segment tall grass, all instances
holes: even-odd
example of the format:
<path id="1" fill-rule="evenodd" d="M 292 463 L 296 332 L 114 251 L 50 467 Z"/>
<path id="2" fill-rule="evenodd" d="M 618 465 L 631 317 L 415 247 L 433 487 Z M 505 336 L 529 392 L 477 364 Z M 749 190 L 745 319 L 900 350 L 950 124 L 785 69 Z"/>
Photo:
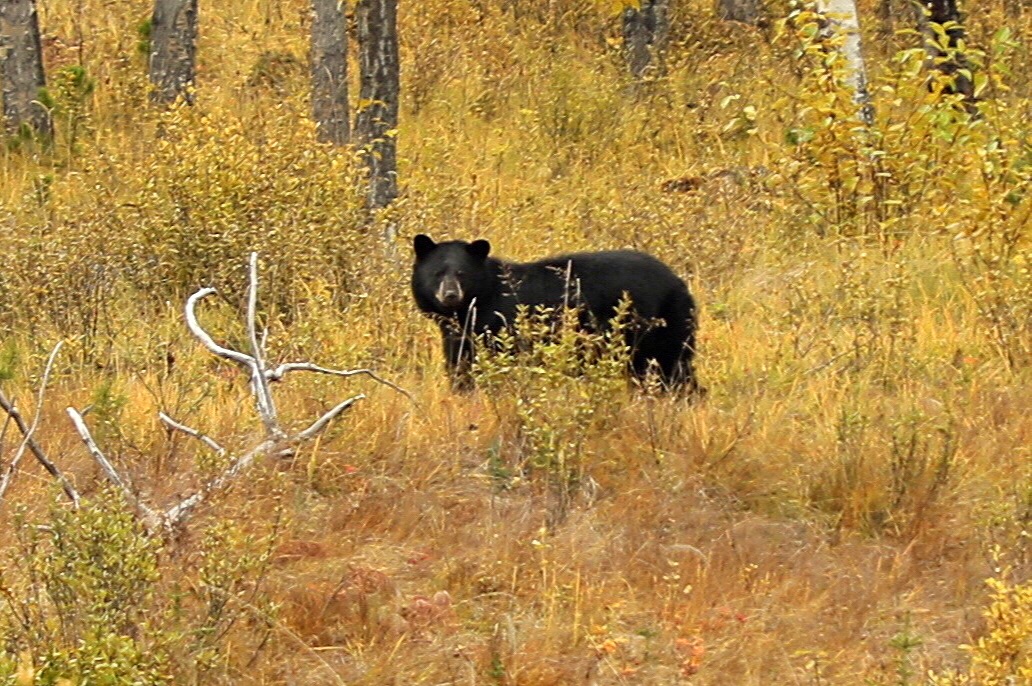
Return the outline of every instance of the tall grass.
<path id="1" fill-rule="evenodd" d="M 26 466 L 0 510 L 1 683 L 21 684 L 109 678 L 111 683 L 586 684 L 919 684 L 1001 683 L 1028 673 L 1028 539 L 1032 494 L 1030 206 L 1030 15 L 1001 0 L 969 5 L 968 31 L 984 97 L 977 120 L 929 87 L 915 35 L 879 33 L 873 2 L 859 2 L 877 109 L 875 126 L 864 130 L 835 78 L 840 67 L 804 13 L 761 30 L 713 20 L 709 2 L 678 5 L 667 75 L 636 88 L 625 75 L 611 3 L 402 2 L 403 99 L 397 246 L 364 217 L 355 151 L 317 146 L 306 112 L 306 3 L 242 0 L 202 11 L 197 104 L 161 112 L 148 106 L 141 40 L 150 2 L 40 2 L 58 139 L 50 152 L 16 144 L 0 150 L 0 221 L 5 228 L 0 307 L 4 391 L 28 403 L 53 342 L 66 339 L 69 352 L 53 375 L 38 439 L 95 504 L 87 515 L 68 514 L 42 472 Z M 696 404 L 628 388 L 603 367 L 573 380 L 540 360 L 492 362 L 478 391 L 459 396 L 449 391 L 435 326 L 419 317 L 408 296 L 408 239 L 421 231 L 438 237 L 487 238 L 508 258 L 528 259 L 563 250 L 632 247 L 653 252 L 686 278 L 701 307 L 699 375 L 710 394 Z M 199 516 L 188 538 L 169 546 L 145 545 L 101 482 L 61 409 L 89 405 L 100 442 L 151 501 L 172 501 L 218 467 L 194 444 L 159 427 L 161 408 L 236 448 L 247 445 L 254 412 L 241 376 L 200 349 L 181 323 L 182 300 L 200 286 L 216 285 L 224 301 L 204 318 L 219 340 L 242 342 L 244 254 L 260 250 L 271 357 L 375 368 L 413 393 L 417 403 L 371 384 L 368 401 L 289 462 L 263 466 Z M 302 425 L 364 381 L 321 378 L 280 388 L 280 412 Z M 122 603 L 119 630 L 92 609 L 110 607 L 113 592 Z M 2 461 L 17 447 L 9 431 L 0 442 Z"/>

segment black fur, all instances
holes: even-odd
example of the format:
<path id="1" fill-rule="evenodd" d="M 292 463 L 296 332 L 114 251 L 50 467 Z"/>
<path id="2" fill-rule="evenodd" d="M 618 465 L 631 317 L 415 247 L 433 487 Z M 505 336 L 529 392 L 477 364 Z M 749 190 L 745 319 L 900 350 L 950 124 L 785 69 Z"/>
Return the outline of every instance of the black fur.
<path id="1" fill-rule="evenodd" d="M 627 333 L 635 376 L 643 377 L 653 360 L 666 387 L 696 391 L 693 362 L 697 321 L 695 303 L 684 282 L 661 261 L 644 253 L 627 250 L 568 254 L 528 263 L 511 263 L 489 257 L 490 245 L 486 240 L 436 242 L 421 234 L 414 239 L 415 260 L 411 288 L 419 310 L 440 322 L 448 366 L 460 384 L 468 383 L 468 368 L 475 350 L 469 336 L 493 335 L 514 322 L 518 305 L 553 308 L 576 304 L 582 308 L 581 325 L 594 330 L 604 329 L 615 315 L 615 308 L 626 293 L 630 297 L 636 320 L 650 323 Z"/>

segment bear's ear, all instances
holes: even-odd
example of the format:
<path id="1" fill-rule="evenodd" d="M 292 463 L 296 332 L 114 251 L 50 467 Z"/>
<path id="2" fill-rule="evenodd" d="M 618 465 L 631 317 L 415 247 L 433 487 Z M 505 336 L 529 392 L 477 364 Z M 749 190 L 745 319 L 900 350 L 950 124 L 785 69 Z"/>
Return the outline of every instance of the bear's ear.
<path id="1" fill-rule="evenodd" d="M 479 239 L 474 241 L 467 246 L 467 249 L 470 255 L 477 259 L 482 260 L 486 259 L 491 249 L 490 243 L 487 240 Z"/>
<path id="2" fill-rule="evenodd" d="M 428 255 L 436 246 L 436 244 L 429 236 L 422 234 L 414 236 L 413 246 L 417 259 L 422 259 Z"/>

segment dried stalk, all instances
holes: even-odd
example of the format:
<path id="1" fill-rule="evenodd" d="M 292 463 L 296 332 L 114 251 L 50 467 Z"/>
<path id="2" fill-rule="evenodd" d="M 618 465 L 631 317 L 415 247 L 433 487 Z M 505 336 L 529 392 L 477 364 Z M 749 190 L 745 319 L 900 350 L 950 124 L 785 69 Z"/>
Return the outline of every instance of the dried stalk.
<path id="1" fill-rule="evenodd" d="M 48 358 L 38 392 L 35 413 L 31 427 L 27 427 L 15 405 L 0 392 L 0 406 L 7 413 L 8 421 L 13 421 L 23 435 L 23 439 L 9 465 L 0 485 L 0 500 L 1 502 L 26 449 L 33 453 L 37 460 L 60 484 L 76 509 L 80 506 L 80 497 L 73 486 L 52 461 L 50 461 L 33 437 L 41 419 L 45 392 L 54 361 L 64 342 L 58 342 Z"/>

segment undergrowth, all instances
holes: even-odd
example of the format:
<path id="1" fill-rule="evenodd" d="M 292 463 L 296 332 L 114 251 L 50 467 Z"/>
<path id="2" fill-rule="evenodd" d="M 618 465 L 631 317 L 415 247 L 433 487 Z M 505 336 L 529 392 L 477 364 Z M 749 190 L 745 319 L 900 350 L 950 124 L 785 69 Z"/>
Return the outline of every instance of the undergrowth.
<path id="1" fill-rule="evenodd" d="M 386 215 L 370 217 L 362 206 L 360 159 L 352 149 L 316 145 L 306 103 L 307 3 L 246 0 L 201 13 L 200 73 L 194 106 L 150 107 L 139 28 L 152 11 L 145 0 L 40 4 L 56 137 L 49 150 L 18 140 L 0 150 L 0 224 L 6 237 L 0 274 L 0 385 L 30 418 L 46 357 L 58 339 L 67 342 L 47 388 L 37 440 L 89 499 L 79 513 L 56 501 L 47 476 L 26 455 L 0 510 L 0 683 L 697 684 L 1009 684 L 1029 678 L 1028 528 L 1032 514 L 1032 385 L 1031 15 L 1010 0 L 966 4 L 964 57 L 973 69 L 977 112 L 934 75 L 904 3 L 858 2 L 874 110 L 873 124 L 861 125 L 839 54 L 806 3 L 767 2 L 768 22 L 758 28 L 713 19 L 711 2 L 677 4 L 664 71 L 637 85 L 624 72 L 618 3 L 434 0 L 401 6 L 403 98 L 399 138 L 401 197 Z M 698 371 L 710 394 L 693 402 L 628 383 L 620 338 L 554 325 L 568 315 L 522 317 L 520 337 L 503 337 L 478 360 L 478 389 L 464 396 L 448 390 L 435 328 L 417 314 L 408 294 L 409 236 L 421 232 L 461 239 L 487 238 L 512 260 L 582 249 L 635 248 L 655 254 L 686 279 L 700 306 Z M 226 345 L 240 344 L 244 254 L 260 251 L 270 363 L 308 359 L 336 367 L 370 367 L 411 391 L 413 402 L 360 378 L 281 382 L 283 416 L 318 417 L 340 398 L 341 384 L 360 386 L 370 399 L 293 458 L 265 466 L 203 511 L 182 541 L 147 539 L 92 464 L 61 408 L 87 406 L 99 439 L 149 502 L 170 502 L 222 468 L 188 439 L 170 437 L 154 418 L 159 409 L 234 443 L 247 442 L 254 404 L 235 371 L 209 357 L 182 327 L 183 299 L 205 285 L 223 297 L 203 317 Z M 21 441 L 16 428 L 0 422 L 0 467 L 6 470 Z M 384 222 L 399 228 L 397 244 L 385 244 Z"/>

